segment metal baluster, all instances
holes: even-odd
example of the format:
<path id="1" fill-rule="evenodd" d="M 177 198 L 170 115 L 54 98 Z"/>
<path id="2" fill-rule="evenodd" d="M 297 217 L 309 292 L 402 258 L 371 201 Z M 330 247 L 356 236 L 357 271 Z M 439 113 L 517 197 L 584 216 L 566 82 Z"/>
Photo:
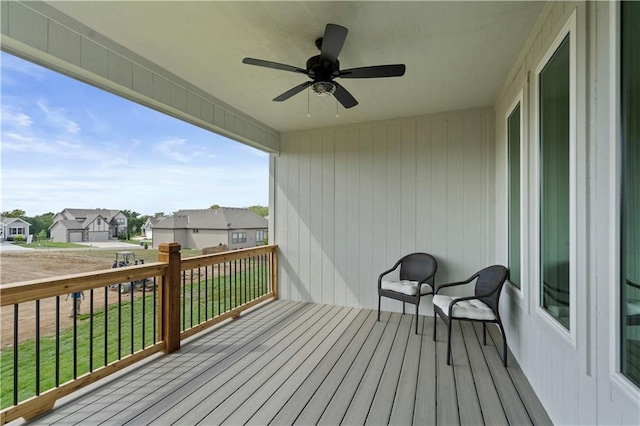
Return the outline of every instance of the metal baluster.
<path id="1" fill-rule="evenodd" d="M 35 389 L 35 394 L 38 395 L 40 394 L 40 301 L 39 299 L 35 301 L 36 315 L 36 346 L 35 350 L 36 360 L 36 366 Z"/>
<path id="2" fill-rule="evenodd" d="M 122 283 L 118 284 L 118 359 L 121 359 L 122 339 L 122 314 L 121 310 L 122 288 Z"/>
<path id="3" fill-rule="evenodd" d="M 205 266 L 205 321 L 209 319 L 208 314 L 208 301 L 209 303 L 208 294 L 208 266 Z"/>
<path id="4" fill-rule="evenodd" d="M 108 315 L 109 311 L 108 294 L 108 287 L 104 287 L 104 297 L 105 295 L 104 304 L 104 363 L 105 367 L 108 363 Z"/>
<path id="5" fill-rule="evenodd" d="M 60 296 L 56 296 L 56 317 L 55 321 L 56 333 L 55 356 L 55 386 L 58 387 L 60 383 Z"/>
<path id="6" fill-rule="evenodd" d="M 18 342 L 18 333 L 19 311 L 18 304 L 14 304 L 14 335 L 13 368 L 13 386 L 13 405 L 18 405 L 18 376 L 19 372 L 18 367 L 18 355 L 19 351 Z"/>
<path id="7" fill-rule="evenodd" d="M 153 281 L 153 338 L 154 346 L 157 342 L 157 284 L 157 277 L 154 276 Z"/>
<path id="8" fill-rule="evenodd" d="M 89 342 L 89 371 L 92 372 L 93 370 L 93 364 L 94 350 L 93 352 L 94 343 L 93 338 L 94 340 L 94 289 L 90 289 L 90 319 Z"/>
<path id="9" fill-rule="evenodd" d="M 134 281 L 131 281 L 130 284 L 129 288 L 130 294 L 130 329 L 131 337 L 130 341 L 131 353 L 132 355 L 134 352 Z"/>

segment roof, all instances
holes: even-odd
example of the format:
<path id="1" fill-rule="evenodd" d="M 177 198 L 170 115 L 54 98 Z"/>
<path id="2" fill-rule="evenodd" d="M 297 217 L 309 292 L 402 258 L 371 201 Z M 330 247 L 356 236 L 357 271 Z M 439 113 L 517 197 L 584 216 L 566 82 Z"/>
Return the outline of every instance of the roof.
<path id="1" fill-rule="evenodd" d="M 153 226 L 158 229 L 222 229 L 226 230 L 233 229 L 266 229 L 268 226 L 268 221 L 254 212 L 246 208 L 240 208 L 222 207 L 218 209 L 182 210 L 177 211 L 173 215 Z"/>
<path id="2" fill-rule="evenodd" d="M 167 216 L 162 216 L 158 217 L 151 217 L 146 220 L 145 225 L 148 223 L 153 227 L 159 223 L 161 221 L 167 219 Z"/>
<path id="3" fill-rule="evenodd" d="M 60 213 L 68 219 L 87 218 L 92 215 L 100 215 L 104 218 L 109 221 L 115 216 L 119 213 L 121 213 L 121 210 L 101 209 L 82 209 L 70 208 L 66 208 Z M 71 215 L 71 217 L 68 216 Z"/>
<path id="4" fill-rule="evenodd" d="M 67 229 L 68 230 L 83 230 L 85 226 L 81 223 L 75 220 L 68 219 L 64 219 L 53 223 L 50 227 L 51 230 L 54 226 L 58 225 L 63 227 Z"/>
<path id="5" fill-rule="evenodd" d="M 29 226 L 31 226 L 31 224 L 23 219 L 22 218 L 10 217 L 1 217 L 0 215 L 0 222 L 5 225 L 8 225 L 16 221 L 20 221 L 28 225 Z"/>

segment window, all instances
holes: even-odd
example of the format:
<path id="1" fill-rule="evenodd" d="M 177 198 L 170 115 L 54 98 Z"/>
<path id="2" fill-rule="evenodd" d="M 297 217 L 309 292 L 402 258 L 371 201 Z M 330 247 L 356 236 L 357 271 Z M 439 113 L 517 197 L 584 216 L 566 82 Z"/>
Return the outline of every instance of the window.
<path id="1" fill-rule="evenodd" d="M 102 225 L 102 221 L 99 217 L 97 220 L 97 225 L 100 226 Z"/>
<path id="2" fill-rule="evenodd" d="M 508 260 L 509 274 L 510 280 L 516 287 L 520 288 L 521 277 L 520 246 L 521 239 L 520 230 L 520 152 L 521 134 L 520 130 L 521 122 L 521 107 L 519 102 L 507 119 L 507 127 L 508 171 Z"/>
<path id="3" fill-rule="evenodd" d="M 622 163 L 621 262 L 621 331 L 621 372 L 639 387 L 640 385 L 640 216 L 638 212 L 640 208 L 640 121 L 636 118 L 640 116 L 640 53 L 638 49 L 640 41 L 640 3 L 628 1 L 621 3 L 622 34 L 621 39 L 622 52 L 621 57 L 621 72 Z"/>
<path id="4" fill-rule="evenodd" d="M 194 229 L 193 228 L 192 233 L 199 233 L 199 229 Z"/>
<path id="5" fill-rule="evenodd" d="M 233 244 L 244 243 L 246 242 L 246 232 L 233 232 L 232 235 L 232 242 Z"/>
<path id="6" fill-rule="evenodd" d="M 25 234 L 24 229 L 25 228 L 19 227 L 11 227 L 10 230 L 9 234 L 12 235 L 23 235 Z"/>
<path id="7" fill-rule="evenodd" d="M 266 244 L 267 242 L 267 231 L 265 230 L 257 230 L 256 233 L 256 243 L 259 244 Z"/>
<path id="8" fill-rule="evenodd" d="M 570 153 L 570 36 L 567 34 L 539 74 L 539 121 L 540 149 L 540 245 L 541 305 L 549 314 L 560 322 L 566 329 L 570 329 L 570 199 L 570 172 L 571 166 Z"/>

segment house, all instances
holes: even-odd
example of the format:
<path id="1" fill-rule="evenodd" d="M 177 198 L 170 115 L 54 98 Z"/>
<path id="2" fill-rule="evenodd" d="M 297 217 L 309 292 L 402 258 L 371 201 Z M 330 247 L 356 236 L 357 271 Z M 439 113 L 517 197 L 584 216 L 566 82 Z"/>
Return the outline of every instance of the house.
<path id="1" fill-rule="evenodd" d="M 61 242 L 99 242 L 117 239 L 119 235 L 127 232 L 127 217 L 119 210 L 97 209 L 81 209 L 67 208 L 53 216 L 53 224 L 49 227 L 50 237 L 52 241 Z"/>
<path id="2" fill-rule="evenodd" d="M 460 2 L 130 2 L 42 2 L 4 1 L 1 5 L 3 49 L 270 154 L 269 239 L 278 246 L 279 295 L 282 299 L 363 308 L 376 307 L 375 276 L 404 254 L 424 250 L 439 259 L 437 283 L 464 279 L 484 266 L 497 263 L 508 265 L 512 276 L 500 302 L 510 349 L 555 424 L 640 424 L 640 336 L 633 309 L 638 300 L 640 229 L 640 167 L 638 154 L 640 3 L 630 1 Z M 334 43 L 325 58 L 339 57 L 341 70 L 380 64 L 407 64 L 406 74 L 401 78 L 362 79 L 348 73 L 336 79 L 340 86 L 322 80 L 312 96 L 303 66 L 318 53 L 314 42 L 323 36 L 327 22 L 341 25 L 350 30 L 344 44 Z M 258 58 L 292 66 L 267 69 L 244 64 L 243 58 Z M 350 100 L 339 86 L 349 91 L 359 104 L 344 110 L 335 96 Z M 390 300 L 382 308 L 399 312 L 402 306 Z M 281 94 L 299 93 L 282 102 L 271 101 Z M 430 315 L 432 306 L 424 302 L 420 313 Z"/>
<path id="3" fill-rule="evenodd" d="M 26 240 L 29 233 L 30 224 L 24 220 L 20 218 L 8 218 L 0 216 L 0 241 L 13 241 L 16 236 L 22 236 Z"/>
<path id="4" fill-rule="evenodd" d="M 162 220 L 166 218 L 165 216 L 160 216 L 162 217 L 152 217 L 148 218 L 142 226 L 141 231 L 142 229 L 142 235 L 143 237 L 148 239 L 152 239 L 153 235 L 153 227 Z"/>
<path id="5" fill-rule="evenodd" d="M 254 212 L 246 208 L 221 207 L 217 209 L 189 210 L 179 210 L 172 215 L 158 222 L 153 228 L 153 247 L 157 248 L 161 243 L 170 242 L 177 242 L 183 247 L 198 249 L 226 244 L 231 250 L 262 245 L 267 237 L 268 221 Z"/>

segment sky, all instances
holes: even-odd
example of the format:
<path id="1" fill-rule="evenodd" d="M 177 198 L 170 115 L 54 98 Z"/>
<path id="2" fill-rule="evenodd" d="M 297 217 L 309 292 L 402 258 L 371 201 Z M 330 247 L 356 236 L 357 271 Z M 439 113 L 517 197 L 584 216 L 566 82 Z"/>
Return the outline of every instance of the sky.
<path id="1" fill-rule="evenodd" d="M 59 212 L 66 208 L 100 208 L 135 211 L 143 215 L 163 212 L 167 214 L 182 209 L 203 209 L 215 204 L 230 207 L 245 207 L 253 205 L 268 205 L 268 154 L 168 116 L 3 52 L 0 56 L 0 102 L 1 106 L 0 151 L 0 211 L 24 210 L 28 216 Z"/>

